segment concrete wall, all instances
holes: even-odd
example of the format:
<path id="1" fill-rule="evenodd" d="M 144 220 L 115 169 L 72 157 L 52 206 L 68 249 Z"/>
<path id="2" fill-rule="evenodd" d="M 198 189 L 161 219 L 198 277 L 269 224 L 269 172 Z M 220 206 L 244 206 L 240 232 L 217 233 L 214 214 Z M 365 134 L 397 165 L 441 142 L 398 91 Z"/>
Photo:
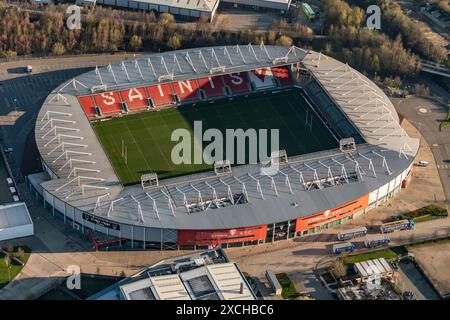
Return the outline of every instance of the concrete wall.
<path id="1" fill-rule="evenodd" d="M 4 229 L 0 229 L 0 241 L 3 241 L 18 238 L 34 235 L 34 229 L 33 224 L 27 224 L 29 225 L 25 225 Z"/>

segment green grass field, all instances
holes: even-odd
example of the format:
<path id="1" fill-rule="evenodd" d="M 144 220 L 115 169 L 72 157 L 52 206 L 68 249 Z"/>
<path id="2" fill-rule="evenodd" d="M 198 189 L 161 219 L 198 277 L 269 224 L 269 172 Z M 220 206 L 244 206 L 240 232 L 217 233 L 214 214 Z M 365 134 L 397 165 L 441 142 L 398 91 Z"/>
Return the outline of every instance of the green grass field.
<path id="1" fill-rule="evenodd" d="M 176 165 L 171 160 L 172 148 L 179 142 L 171 140 L 171 134 L 175 129 L 184 128 L 193 133 L 193 121 L 202 121 L 204 131 L 209 128 L 216 128 L 223 132 L 227 129 L 279 129 L 280 137 L 280 149 L 287 149 L 288 157 L 338 147 L 338 143 L 328 129 L 312 111 L 296 89 L 272 94 L 261 94 L 252 96 L 219 101 L 212 103 L 203 103 L 158 111 L 146 112 L 112 119 L 112 120 L 94 123 L 93 127 L 123 185 L 139 183 L 142 173 L 157 172 L 160 179 L 194 173 L 213 169 L 211 165 L 203 164 L 186 164 Z M 312 131 L 305 126 L 306 113 L 314 115 L 312 121 Z M 127 165 L 122 156 L 122 139 L 127 149 Z"/>
<path id="2" fill-rule="evenodd" d="M 6 264 L 5 259 L 5 254 L 0 252 L 0 289 L 7 285 L 11 279 L 12 280 L 20 273 L 24 266 L 18 264 L 14 261 L 11 260 L 9 264 L 9 271 Z M 18 252 L 17 246 L 11 254 L 11 256 L 18 258 L 25 266 L 31 254 L 29 248 L 24 248 L 23 252 Z"/>

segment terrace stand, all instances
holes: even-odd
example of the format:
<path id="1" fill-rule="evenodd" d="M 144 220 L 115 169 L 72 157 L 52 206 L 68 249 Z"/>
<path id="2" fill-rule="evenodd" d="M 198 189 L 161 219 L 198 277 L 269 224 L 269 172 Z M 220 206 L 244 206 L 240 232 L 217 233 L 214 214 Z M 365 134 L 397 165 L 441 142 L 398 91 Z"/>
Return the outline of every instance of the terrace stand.
<path id="1" fill-rule="evenodd" d="M 159 182 L 158 177 L 156 173 L 148 173 L 150 174 L 145 174 L 141 176 L 141 186 L 143 190 L 150 188 L 159 186 Z"/>

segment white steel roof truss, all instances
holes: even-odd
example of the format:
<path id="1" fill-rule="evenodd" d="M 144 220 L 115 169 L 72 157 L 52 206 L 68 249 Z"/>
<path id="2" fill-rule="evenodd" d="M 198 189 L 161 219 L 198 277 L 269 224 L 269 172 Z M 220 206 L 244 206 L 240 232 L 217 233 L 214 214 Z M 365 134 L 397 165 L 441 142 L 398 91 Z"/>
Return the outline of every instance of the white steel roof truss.
<path id="1" fill-rule="evenodd" d="M 107 71 L 111 73 L 115 83 L 117 84 L 118 83 L 114 72 L 110 63 L 107 68 Z"/>
<path id="2" fill-rule="evenodd" d="M 150 194 L 146 192 L 145 194 L 146 194 L 148 198 L 152 201 L 152 208 L 153 212 L 158 220 L 160 220 L 160 218 L 157 206 L 156 201 L 151 195 L 150 197 Z"/>

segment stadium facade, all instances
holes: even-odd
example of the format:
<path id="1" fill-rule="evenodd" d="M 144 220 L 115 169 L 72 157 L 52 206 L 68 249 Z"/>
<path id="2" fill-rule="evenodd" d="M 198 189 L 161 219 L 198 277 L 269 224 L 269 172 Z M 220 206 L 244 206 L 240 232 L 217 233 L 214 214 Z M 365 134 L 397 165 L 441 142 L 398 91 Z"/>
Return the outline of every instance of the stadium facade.
<path id="1" fill-rule="evenodd" d="M 400 125 L 398 116 L 388 97 L 366 77 L 347 65 L 320 53 L 295 47 L 248 45 L 189 49 L 156 54 L 93 70 L 59 86 L 46 99 L 36 120 L 35 137 L 45 172 L 28 176 L 30 188 L 54 214 L 75 230 L 104 235 L 108 238 L 125 240 L 130 247 L 157 250 L 202 248 L 220 244 L 224 247 L 256 244 L 293 238 L 316 232 L 355 218 L 384 203 L 406 186 L 412 174 L 412 167 L 420 142 L 408 136 Z M 257 92 L 269 94 L 298 87 L 312 109 L 339 140 L 351 138 L 357 143 L 355 150 L 340 148 L 291 157 L 280 163 L 280 171 L 274 176 L 261 175 L 261 165 L 244 165 L 232 167 L 232 172 L 218 175 L 214 171 L 160 180 L 158 185 L 144 188 L 140 185 L 123 186 L 93 130 L 91 122 L 132 113 L 146 112 L 198 102 L 249 96 Z"/>

